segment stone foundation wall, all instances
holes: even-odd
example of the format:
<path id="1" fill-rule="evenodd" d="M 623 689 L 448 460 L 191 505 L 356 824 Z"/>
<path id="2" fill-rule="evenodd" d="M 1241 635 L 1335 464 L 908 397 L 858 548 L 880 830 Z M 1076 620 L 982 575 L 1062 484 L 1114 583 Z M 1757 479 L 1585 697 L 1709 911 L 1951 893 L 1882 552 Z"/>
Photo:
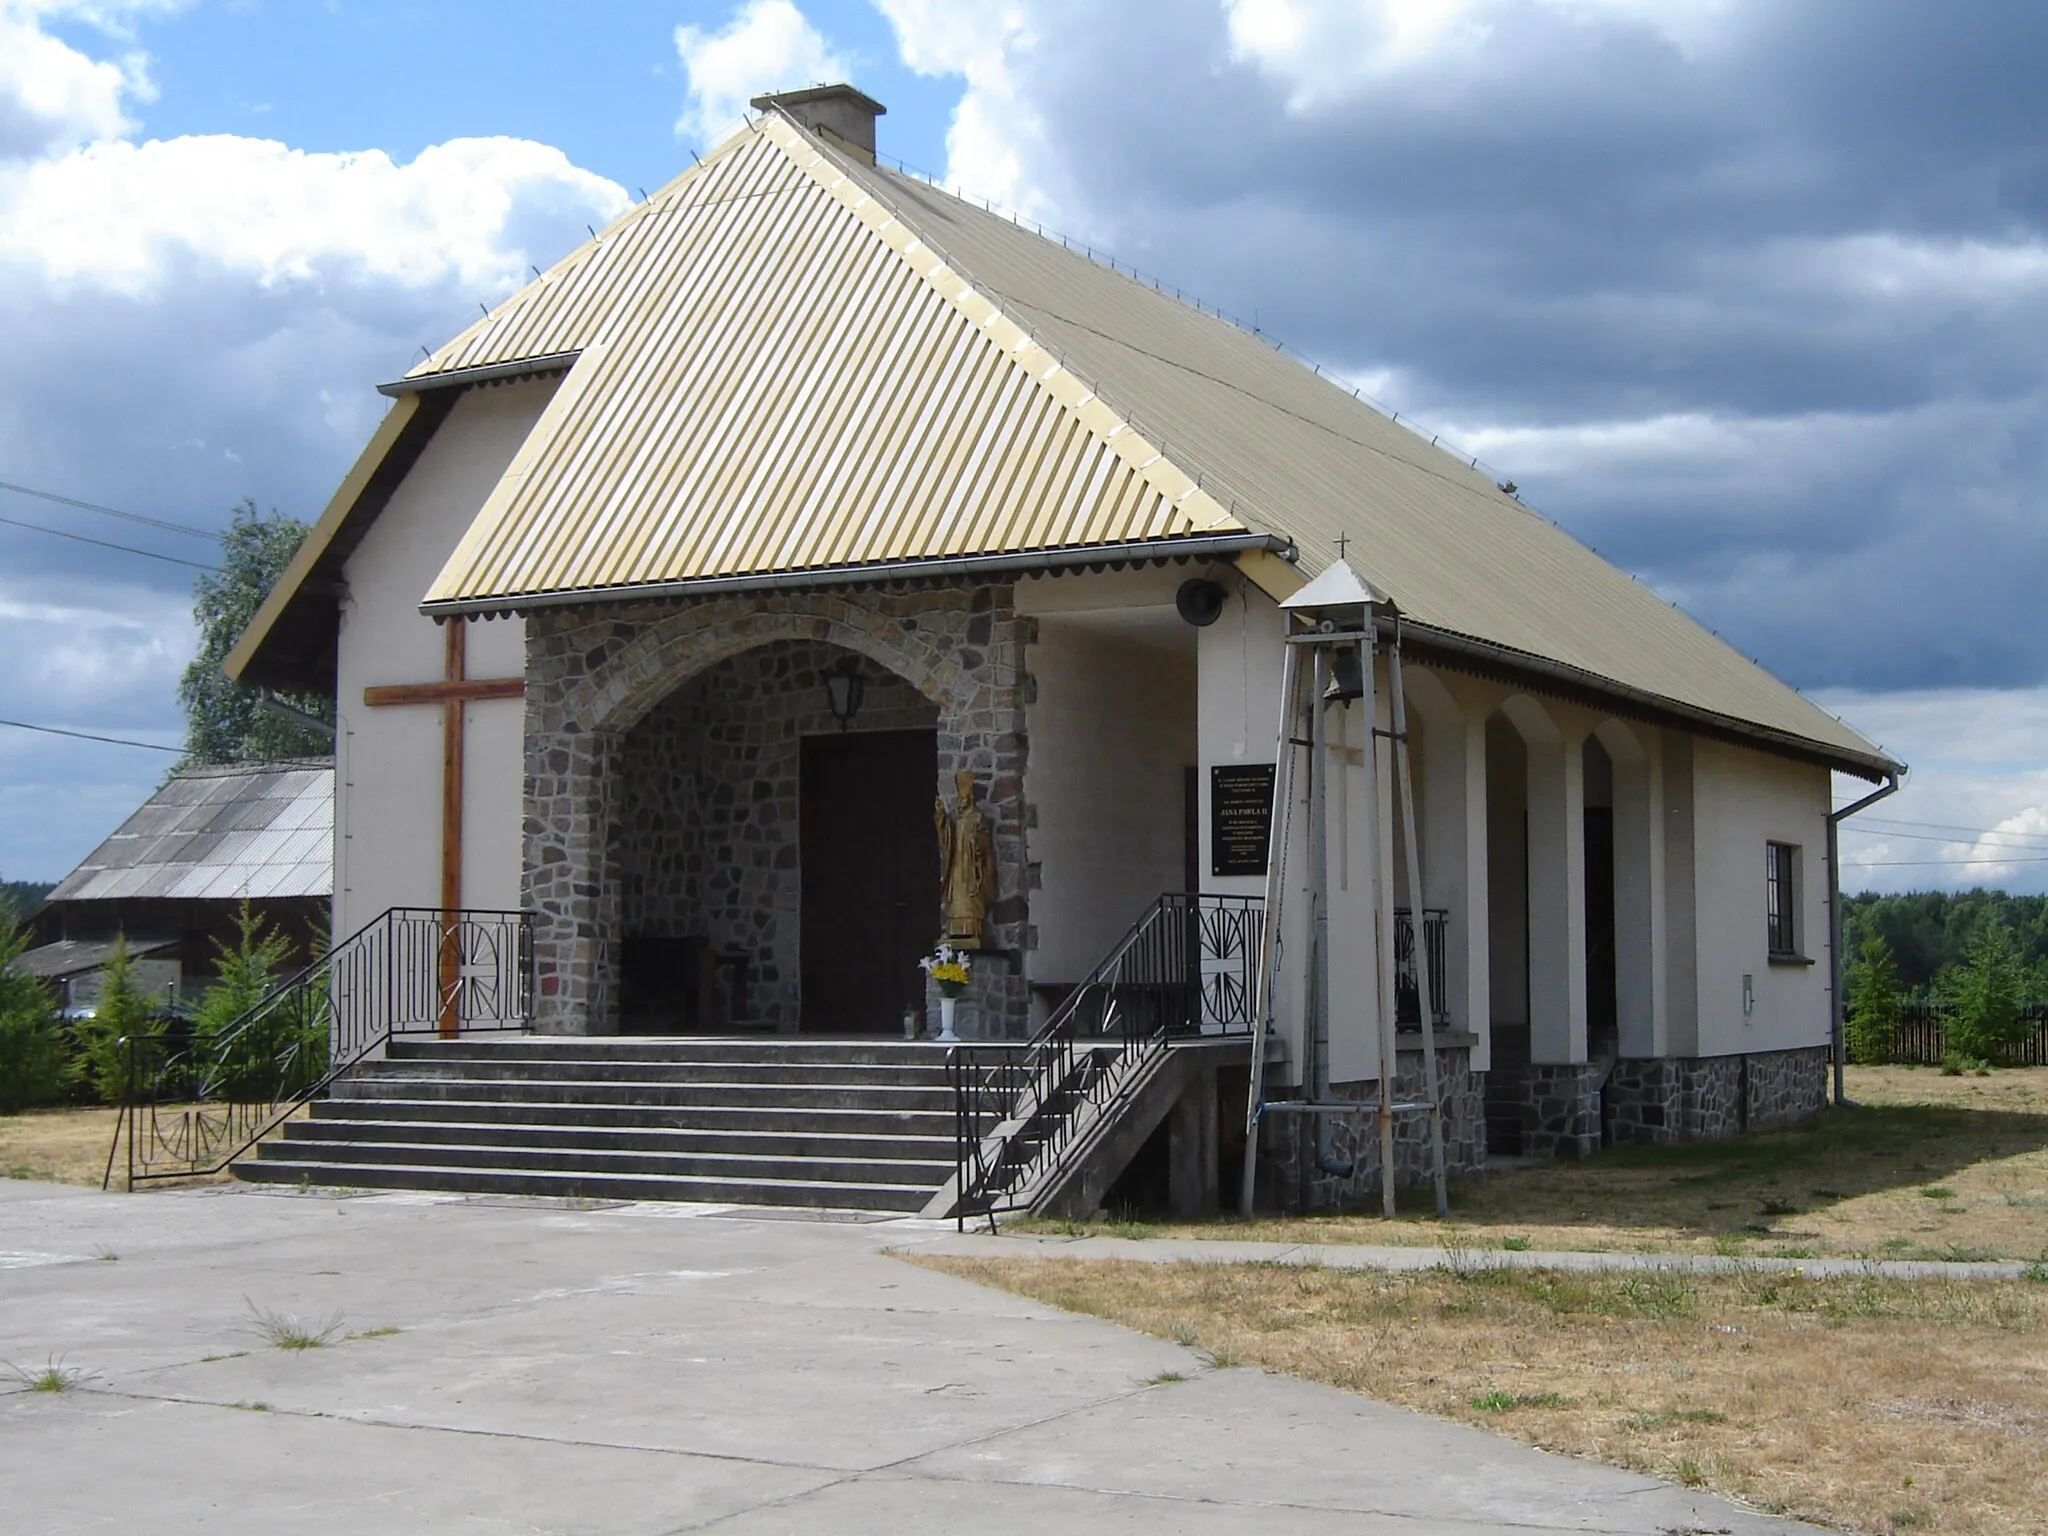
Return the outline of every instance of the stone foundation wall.
<path id="1" fill-rule="evenodd" d="M 859 654 L 896 676 L 934 707 L 939 757 L 934 793 L 950 796 L 955 771 L 972 771 L 992 827 L 999 894 L 989 923 L 988 942 L 996 952 L 976 967 L 971 1012 L 981 1033 L 1020 1036 L 1026 1030 L 1027 997 L 1020 961 L 1029 930 L 1023 793 L 1029 680 L 1022 669 L 1032 621 L 1016 612 L 1012 585 L 984 579 L 538 609 L 527 620 L 524 898 L 535 919 L 536 1025 L 549 1032 L 608 1034 L 618 1026 L 618 947 L 625 928 L 627 869 L 619 829 L 627 809 L 630 735 L 662 702 L 728 660 L 777 644 L 824 646 Z M 771 899 L 746 889 L 749 876 L 720 898 L 751 915 L 764 899 L 775 922 L 775 950 L 782 954 L 784 926 Z M 687 873 L 642 861 L 642 891 L 683 889 Z M 790 1007 L 778 959 L 778 1006 Z"/>
<path id="2" fill-rule="evenodd" d="M 1368 1105 L 1360 1113 L 1329 1116 L 1335 1157 L 1353 1164 L 1351 1175 L 1342 1178 L 1314 1170 L 1312 1117 L 1276 1114 L 1261 1121 L 1259 1206 L 1290 1211 L 1380 1207 L 1380 1150 L 1376 1117 L 1371 1108 L 1379 1094 L 1376 1080 L 1332 1085 L 1331 1096 Z M 1437 1050 L 1437 1064 L 1443 1092 L 1446 1168 L 1452 1174 L 1480 1171 L 1486 1158 L 1483 1075 L 1471 1070 L 1469 1047 L 1449 1044 Z M 1395 1169 L 1398 1186 L 1426 1185 L 1432 1176 L 1425 1114 L 1401 1114 L 1395 1118 Z M 1416 1102 L 1425 1099 L 1422 1054 L 1419 1047 L 1399 1050 L 1394 1092 L 1397 1101 Z M 1268 1089 L 1270 1097 L 1292 1097 L 1290 1090 Z"/>
<path id="3" fill-rule="evenodd" d="M 800 1018 L 801 935 L 800 930 L 799 784 L 803 736 L 839 731 L 826 703 L 822 674 L 849 653 L 815 640 L 784 640 L 732 657 L 686 683 L 650 711 L 622 740 L 616 836 L 622 932 L 627 936 L 701 936 L 720 952 L 742 951 L 751 959 L 746 1011 L 734 1024 L 795 1030 Z M 869 665 L 857 730 L 933 729 L 939 709 L 903 679 Z"/>
<path id="4" fill-rule="evenodd" d="M 1605 1063 L 1571 1064 L 1533 1063 L 1522 1067 L 1524 1094 L 1521 1110 L 1521 1155 L 1535 1158 L 1579 1158 L 1597 1151 L 1602 1142 L 1602 1083 L 1607 1071 Z"/>
<path id="5" fill-rule="evenodd" d="M 1625 1060 L 1616 1063 L 1603 1096 L 1607 1140 L 1663 1142 L 1724 1139 L 1749 1131 L 1793 1125 L 1819 1112 L 1827 1102 L 1830 1051 L 1824 1046 L 1723 1057 Z"/>

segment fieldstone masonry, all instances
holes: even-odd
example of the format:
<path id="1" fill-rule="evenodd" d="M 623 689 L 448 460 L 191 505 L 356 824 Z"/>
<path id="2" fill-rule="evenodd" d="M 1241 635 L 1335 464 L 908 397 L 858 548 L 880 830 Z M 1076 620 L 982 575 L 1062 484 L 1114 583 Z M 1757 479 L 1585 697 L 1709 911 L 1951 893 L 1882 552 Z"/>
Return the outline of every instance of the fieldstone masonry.
<path id="1" fill-rule="evenodd" d="M 799 1025 L 801 998 L 799 787 L 802 737 L 839 731 L 826 703 L 822 674 L 849 653 L 813 640 L 783 640 L 731 657 L 690 680 L 656 706 L 623 739 L 617 837 L 621 885 L 620 916 L 624 935 L 704 935 L 715 949 L 744 951 L 751 961 L 747 1013 L 734 1024 L 792 1031 Z M 938 707 L 896 674 L 867 666 L 864 699 L 854 726 L 859 731 L 934 728 Z"/>
<path id="2" fill-rule="evenodd" d="M 1606 1133 L 1610 1142 L 1726 1139 L 1747 1130 L 1771 1129 L 1800 1122 L 1826 1106 L 1830 1055 L 1827 1046 L 1721 1057 L 1624 1060 L 1616 1064 L 1603 1095 Z"/>
<path id="3" fill-rule="evenodd" d="M 1020 962 L 1028 930 L 1024 800 L 1025 709 L 1030 684 L 1022 663 L 1032 624 L 1016 612 L 1009 582 L 965 580 L 681 598 L 634 604 L 537 609 L 528 616 L 524 897 L 534 916 L 537 1028 L 556 1033 L 609 1033 L 617 1028 L 619 942 L 624 930 L 629 866 L 640 876 L 639 893 L 676 888 L 676 877 L 648 862 L 643 840 L 624 834 L 631 733 L 679 689 L 731 660 L 766 647 L 783 646 L 757 663 L 790 688 L 818 647 L 854 652 L 900 679 L 934 709 L 938 749 L 936 793 L 950 794 L 955 771 L 972 771 L 993 830 L 999 892 L 987 935 L 996 954 L 980 957 L 967 1013 L 983 1035 L 1014 1036 L 1024 1033 L 1028 999 Z M 728 892 L 735 909 L 759 910 L 743 878 Z M 785 731 L 805 706 L 799 703 L 778 718 Z M 801 1006 L 782 993 L 778 976 L 778 1006 Z M 721 684 L 705 682 L 704 697 L 717 696 Z M 778 923 L 776 954 L 786 946 Z"/>
<path id="4" fill-rule="evenodd" d="M 1602 1139 L 1602 1084 L 1608 1069 L 1604 1062 L 1567 1064 L 1531 1063 L 1521 1068 L 1524 1095 L 1520 1109 L 1521 1154 L 1538 1158 L 1578 1158 L 1598 1150 Z"/>
<path id="5" fill-rule="evenodd" d="M 1347 1178 L 1313 1169 L 1313 1129 L 1306 1116 L 1276 1115 L 1261 1121 L 1259 1202 L 1262 1208 L 1301 1209 L 1377 1208 L 1380 1197 L 1380 1152 L 1377 1119 L 1371 1108 L 1379 1094 L 1376 1080 L 1332 1084 L 1331 1097 L 1358 1101 L 1365 1106 L 1357 1115 L 1346 1113 L 1330 1117 L 1335 1158 L 1353 1165 Z M 1469 1044 L 1439 1043 L 1436 1061 L 1443 1095 L 1446 1168 L 1452 1175 L 1483 1170 L 1486 1157 L 1483 1076 L 1471 1069 Z M 1404 1187 L 1427 1183 L 1431 1177 L 1426 1115 L 1410 1113 L 1395 1117 L 1396 1182 Z M 1397 1102 L 1422 1102 L 1425 1097 L 1423 1056 L 1418 1042 L 1399 1048 L 1394 1093 Z M 1271 1097 L 1291 1096 L 1287 1090 L 1275 1088 Z M 1303 1173 L 1307 1170 L 1306 1204 L 1304 1208 Z"/>

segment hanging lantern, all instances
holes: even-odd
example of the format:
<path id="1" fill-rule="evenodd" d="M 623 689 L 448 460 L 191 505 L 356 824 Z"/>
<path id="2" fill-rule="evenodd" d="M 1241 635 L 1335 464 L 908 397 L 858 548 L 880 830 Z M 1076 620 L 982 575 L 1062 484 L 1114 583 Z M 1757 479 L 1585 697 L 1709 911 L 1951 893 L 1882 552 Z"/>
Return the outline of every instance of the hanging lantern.
<path id="1" fill-rule="evenodd" d="M 848 656 L 823 676 L 829 710 L 843 732 L 847 730 L 860 709 L 864 698 L 865 680 L 854 657 Z"/>

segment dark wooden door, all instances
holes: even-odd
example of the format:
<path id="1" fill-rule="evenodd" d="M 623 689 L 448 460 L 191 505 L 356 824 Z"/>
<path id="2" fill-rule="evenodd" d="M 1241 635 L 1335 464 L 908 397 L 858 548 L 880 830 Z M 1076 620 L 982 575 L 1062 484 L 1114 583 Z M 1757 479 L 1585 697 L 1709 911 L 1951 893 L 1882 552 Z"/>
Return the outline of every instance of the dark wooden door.
<path id="1" fill-rule="evenodd" d="M 936 732 L 927 730 L 853 733 L 808 737 L 802 741 L 800 800 L 802 991 L 801 1029 L 808 1033 L 899 1034 L 905 1005 L 922 1005 L 923 981 L 917 962 L 935 944 L 939 926 L 939 864 L 933 810 L 937 769 Z"/>

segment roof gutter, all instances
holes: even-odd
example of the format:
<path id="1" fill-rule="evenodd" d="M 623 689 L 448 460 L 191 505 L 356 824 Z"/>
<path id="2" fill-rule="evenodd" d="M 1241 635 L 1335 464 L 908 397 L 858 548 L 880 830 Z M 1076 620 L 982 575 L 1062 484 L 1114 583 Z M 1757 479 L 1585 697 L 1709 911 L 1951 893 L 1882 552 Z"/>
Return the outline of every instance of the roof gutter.
<path id="1" fill-rule="evenodd" d="M 1115 563 L 1213 557 L 1260 551 L 1291 561 L 1298 556 L 1292 540 L 1276 534 L 1238 532 L 1039 550 L 881 562 L 492 597 L 422 602 L 419 611 L 432 617 L 521 612 L 544 608 L 657 598 L 694 597 L 721 594 L 1067 569 Z"/>
<path id="2" fill-rule="evenodd" d="M 1826 818 L 1826 858 L 1828 867 L 1830 940 L 1829 957 L 1833 1099 L 1837 1106 L 1847 1103 L 1844 1091 L 1845 1035 L 1845 1003 L 1843 992 L 1841 891 L 1838 829 L 1841 822 L 1899 791 L 1903 774 L 1895 769 L 1878 789 L 1844 807 L 1831 811 Z"/>
<path id="3" fill-rule="evenodd" d="M 1641 715 L 1653 722 L 1677 723 L 1698 732 L 1743 744 L 1761 747 L 1852 774 L 1869 781 L 1897 780 L 1905 766 L 1886 758 L 1861 754 L 1688 704 L 1537 655 L 1422 624 L 1403 614 L 1398 621 L 1404 641 L 1444 654 L 1448 659 L 1463 658 L 1477 664 L 1476 670 L 1531 675 L 1551 680 L 1568 693 L 1594 695 L 1601 700 L 1633 704 Z"/>
<path id="4" fill-rule="evenodd" d="M 581 352 L 573 350 L 528 358 L 447 370 L 419 376 L 410 376 L 376 386 L 379 392 L 392 398 L 434 390 L 461 387 L 494 380 L 515 378 L 566 370 L 579 358 Z"/>

